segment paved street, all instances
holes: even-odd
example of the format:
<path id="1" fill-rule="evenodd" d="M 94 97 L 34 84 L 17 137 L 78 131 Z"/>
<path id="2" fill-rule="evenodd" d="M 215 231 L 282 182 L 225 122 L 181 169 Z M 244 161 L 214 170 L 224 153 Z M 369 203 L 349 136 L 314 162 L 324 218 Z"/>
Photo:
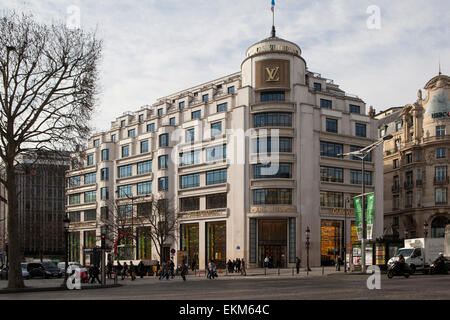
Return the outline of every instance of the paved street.
<path id="1" fill-rule="evenodd" d="M 203 277 L 197 277 L 191 276 L 186 283 L 179 278 L 172 280 L 160 280 L 151 278 L 119 281 L 123 286 L 118 288 L 49 292 L 23 293 L 0 295 L 0 300 L 27 299 L 50 299 L 65 300 L 78 299 L 101 300 L 108 299 L 131 300 L 212 300 L 263 300 L 268 299 L 281 300 L 312 299 L 326 300 L 331 299 L 360 299 L 364 300 L 391 299 L 399 299 L 403 300 L 418 299 L 436 300 L 443 299 L 450 299 L 450 276 L 431 276 L 418 274 L 406 279 L 402 277 L 396 277 L 389 280 L 385 274 L 381 274 L 381 290 L 368 290 L 366 284 L 368 276 L 362 275 L 347 275 L 327 272 L 322 277 L 321 270 L 316 270 L 308 276 L 304 273 L 293 277 L 286 272 L 279 276 L 275 273 L 269 276 L 257 275 L 247 277 L 222 275 L 218 279 L 210 280 Z M 6 282 L 0 282 L 3 288 Z"/>

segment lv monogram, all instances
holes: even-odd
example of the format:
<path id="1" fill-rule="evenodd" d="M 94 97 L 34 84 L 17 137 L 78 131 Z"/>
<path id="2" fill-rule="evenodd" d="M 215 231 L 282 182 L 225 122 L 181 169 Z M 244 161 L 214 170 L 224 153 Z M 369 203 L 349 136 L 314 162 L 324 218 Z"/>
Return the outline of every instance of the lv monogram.
<path id="1" fill-rule="evenodd" d="M 266 77 L 265 81 L 268 82 L 276 82 L 280 80 L 279 71 L 279 67 L 266 67 L 265 69 L 266 73 Z"/>

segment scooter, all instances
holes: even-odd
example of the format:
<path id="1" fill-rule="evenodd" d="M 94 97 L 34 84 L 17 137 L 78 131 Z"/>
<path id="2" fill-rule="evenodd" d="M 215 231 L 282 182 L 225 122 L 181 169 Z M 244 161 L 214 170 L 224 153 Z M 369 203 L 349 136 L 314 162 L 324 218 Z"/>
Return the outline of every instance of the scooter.
<path id="1" fill-rule="evenodd" d="M 430 265 L 430 274 L 448 274 L 447 266 L 446 265 L 445 261 L 439 260 L 440 261 L 435 261 L 434 263 Z"/>
<path id="2" fill-rule="evenodd" d="M 395 276 L 402 276 L 402 274 L 405 278 L 409 278 L 410 274 L 410 272 L 409 268 L 407 264 L 404 264 L 404 267 L 402 271 L 401 268 L 401 267 L 399 262 L 397 261 L 390 266 L 389 266 L 388 270 L 387 275 L 389 279 L 393 278 Z"/>

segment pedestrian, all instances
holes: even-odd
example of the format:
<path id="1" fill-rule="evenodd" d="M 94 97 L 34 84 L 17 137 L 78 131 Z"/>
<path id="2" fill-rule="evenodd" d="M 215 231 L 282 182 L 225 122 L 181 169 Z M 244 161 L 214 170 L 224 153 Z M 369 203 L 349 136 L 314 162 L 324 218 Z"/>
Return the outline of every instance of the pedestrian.
<path id="1" fill-rule="evenodd" d="M 120 261 L 117 261 L 117 263 L 115 277 L 116 278 L 120 275 L 121 275 L 123 267 L 122 266 L 120 263 Z"/>
<path id="2" fill-rule="evenodd" d="M 340 267 L 342 263 L 342 259 L 341 256 L 338 256 L 337 261 L 337 271 L 340 271 Z"/>
<path id="3" fill-rule="evenodd" d="M 297 257 L 296 258 L 296 271 L 298 275 L 299 273 L 301 261 L 301 259 Z"/>
<path id="4" fill-rule="evenodd" d="M 138 265 L 138 272 L 141 278 L 142 279 L 145 274 L 145 266 L 142 260 L 141 260 L 139 264 Z"/>
<path id="5" fill-rule="evenodd" d="M 128 266 L 126 262 L 125 261 L 123 266 L 122 273 L 122 279 L 123 281 L 125 277 L 126 279 L 128 272 Z"/>
<path id="6" fill-rule="evenodd" d="M 94 283 L 96 279 L 101 285 L 101 280 L 98 278 L 100 271 L 97 265 L 94 264 L 91 268 L 92 268 L 92 278 L 91 283 Z"/>
<path id="7" fill-rule="evenodd" d="M 130 266 L 129 270 L 131 279 L 133 282 L 136 278 L 136 271 L 135 267 L 132 260 L 131 262 L 130 260 Z"/>
<path id="8" fill-rule="evenodd" d="M 184 282 L 185 280 L 186 282 L 186 275 L 188 272 L 188 268 L 186 264 L 186 261 L 183 261 L 181 267 L 181 276 Z"/>
<path id="9" fill-rule="evenodd" d="M 90 266 L 88 270 L 89 277 L 88 278 L 88 284 L 89 282 L 92 283 L 94 275 L 94 265 L 90 265 Z"/>
<path id="10" fill-rule="evenodd" d="M 208 265 L 208 278 L 210 279 L 214 279 L 214 277 L 217 277 L 216 268 L 216 267 L 213 261 L 211 259 L 210 262 Z"/>
<path id="11" fill-rule="evenodd" d="M 111 261 L 108 261 L 107 268 L 107 275 L 108 279 L 112 279 L 112 277 L 113 265 Z"/>
<path id="12" fill-rule="evenodd" d="M 246 267 L 244 258 L 242 258 L 241 263 L 241 275 L 247 276 L 246 275 Z"/>
<path id="13" fill-rule="evenodd" d="M 175 265 L 173 261 L 171 259 L 169 262 L 169 268 L 171 279 L 174 279 L 175 275 Z"/>
<path id="14" fill-rule="evenodd" d="M 228 272 L 233 273 L 233 264 L 231 260 L 229 259 L 227 263 L 227 266 Z"/>
<path id="15" fill-rule="evenodd" d="M 240 273 L 241 271 L 241 262 L 240 258 L 237 258 L 236 261 L 237 273 Z"/>
<path id="16" fill-rule="evenodd" d="M 167 277 L 167 281 L 168 280 L 167 267 L 167 262 L 163 261 L 161 268 L 160 277 L 159 275 L 159 280 L 160 280 L 165 277 Z"/>
<path id="17" fill-rule="evenodd" d="M 269 261 L 270 261 L 268 256 L 266 256 L 264 260 L 264 267 L 267 268 L 269 267 Z"/>
<path id="18" fill-rule="evenodd" d="M 156 267 L 156 275 L 158 276 L 160 273 L 161 266 L 159 261 L 158 260 Z"/>

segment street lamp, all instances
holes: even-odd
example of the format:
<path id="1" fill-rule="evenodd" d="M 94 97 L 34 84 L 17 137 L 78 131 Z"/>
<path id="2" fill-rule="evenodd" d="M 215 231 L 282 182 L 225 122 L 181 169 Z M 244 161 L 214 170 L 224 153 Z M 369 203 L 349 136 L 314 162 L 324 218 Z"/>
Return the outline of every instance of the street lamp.
<path id="1" fill-rule="evenodd" d="M 379 146 L 385 141 L 391 140 L 393 137 L 392 133 L 380 139 L 368 146 L 360 150 L 347 153 L 343 154 L 338 154 L 338 156 L 345 156 L 349 155 L 358 157 L 362 163 L 362 192 L 361 196 L 362 204 L 362 233 L 361 248 L 362 254 L 361 252 L 362 257 L 361 261 L 362 267 L 362 272 L 365 273 L 366 271 L 366 256 L 365 251 L 366 229 L 365 194 L 365 158 L 370 154 L 372 150 Z"/>
<path id="2" fill-rule="evenodd" d="M 349 204 L 350 200 L 348 196 L 345 201 L 344 212 L 344 232 L 343 230 L 344 236 L 344 251 L 343 249 L 344 255 L 344 271 L 346 274 L 347 270 L 347 231 L 346 225 L 347 227 L 347 208 L 349 208 Z"/>
<path id="3" fill-rule="evenodd" d="M 70 220 L 66 215 L 66 217 L 63 221 L 64 228 L 65 234 L 65 261 L 64 278 L 64 282 L 62 286 L 65 286 L 67 281 L 67 277 L 68 261 L 69 257 L 68 259 L 69 248 L 68 250 L 69 244 L 68 237 L 69 239 L 69 232 Z"/>
<path id="4" fill-rule="evenodd" d="M 309 225 L 306 230 L 306 242 L 307 258 L 307 270 L 305 271 L 311 271 L 310 267 L 309 266 L 309 257 L 310 241 L 310 230 Z"/>
<path id="5" fill-rule="evenodd" d="M 428 232 L 428 226 L 427 222 L 424 222 L 424 238 L 427 238 Z"/>

